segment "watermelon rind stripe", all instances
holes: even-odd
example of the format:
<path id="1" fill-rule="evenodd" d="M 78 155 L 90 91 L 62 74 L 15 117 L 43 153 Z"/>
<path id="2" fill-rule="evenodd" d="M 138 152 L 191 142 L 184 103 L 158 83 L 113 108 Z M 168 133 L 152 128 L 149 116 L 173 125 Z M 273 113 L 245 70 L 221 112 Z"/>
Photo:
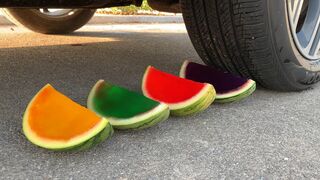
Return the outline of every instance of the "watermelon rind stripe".
<path id="1" fill-rule="evenodd" d="M 143 122 L 146 120 L 163 113 L 169 110 L 168 106 L 166 104 L 162 103 L 161 102 L 158 106 L 151 110 L 140 115 L 137 115 L 131 118 L 125 119 L 121 119 L 110 117 L 108 117 L 109 120 L 112 125 L 116 127 L 126 125 L 130 125 L 138 123 Z"/>
<path id="2" fill-rule="evenodd" d="M 244 99 L 251 95 L 256 89 L 256 84 L 254 83 L 249 89 L 243 92 L 242 93 L 235 96 L 232 96 L 228 98 L 216 98 L 215 102 L 220 103 L 225 103 L 236 102 Z"/>
<path id="3" fill-rule="evenodd" d="M 87 150 L 99 144 L 109 138 L 113 135 L 114 131 L 111 124 L 109 122 L 108 124 L 105 129 L 104 129 L 98 134 L 87 141 L 83 143 L 72 147 L 59 149 L 53 149 L 51 150 L 58 151 L 80 151 Z"/>
<path id="4" fill-rule="evenodd" d="M 214 87 L 210 84 L 204 83 L 205 85 L 201 91 L 198 94 L 191 98 L 183 102 L 172 104 L 168 104 L 170 108 L 172 111 L 179 110 L 183 109 L 187 107 L 191 107 L 195 104 L 199 102 L 199 100 L 200 100 L 205 97 L 209 94 L 213 94 L 214 97 L 217 95 L 216 94 Z M 214 98 L 212 99 L 214 100 L 216 98 Z"/>
<path id="5" fill-rule="evenodd" d="M 133 124 L 125 125 L 113 126 L 117 129 L 123 130 L 128 129 L 130 129 L 139 130 L 151 127 L 155 125 L 168 119 L 170 112 L 169 108 L 167 108 L 163 113 L 159 114 L 158 114 L 147 119 L 143 121 L 138 122 Z"/>
<path id="6" fill-rule="evenodd" d="M 106 117 L 115 129 L 143 129 L 151 126 L 162 121 L 164 121 L 169 117 L 167 116 L 160 116 L 164 114 L 169 114 L 169 106 L 164 103 L 158 103 L 160 104 L 151 110 L 142 114 L 129 118 L 125 119 L 121 119 L 112 117 Z M 99 80 L 92 89 L 90 93 L 88 98 L 87 105 L 88 109 L 89 109 L 95 112 L 98 116 L 103 117 L 105 117 L 104 116 L 97 112 L 94 107 L 93 102 L 94 97 L 98 88 L 105 83 L 104 80 Z M 163 117 L 161 118 L 158 117 Z"/>
<path id="7" fill-rule="evenodd" d="M 213 87 L 211 85 L 212 89 L 207 91 L 205 95 L 196 102 L 193 104 L 180 109 L 174 110 L 171 111 L 171 114 L 177 116 L 181 116 L 192 115 L 203 111 L 206 109 L 212 104 L 215 99 L 215 92 Z"/>
<path id="8" fill-rule="evenodd" d="M 248 80 L 244 85 L 238 88 L 238 89 L 228 93 L 221 94 L 217 94 L 216 100 L 217 99 L 225 99 L 233 97 L 240 95 L 245 92 L 246 92 L 251 89 L 252 89 L 253 86 L 257 86 L 256 85 L 255 81 L 251 80 Z"/>
<path id="9" fill-rule="evenodd" d="M 189 63 L 189 61 L 187 60 L 185 60 L 182 65 L 180 70 L 179 75 L 181 78 L 185 78 L 186 74 L 185 76 L 186 69 Z"/>

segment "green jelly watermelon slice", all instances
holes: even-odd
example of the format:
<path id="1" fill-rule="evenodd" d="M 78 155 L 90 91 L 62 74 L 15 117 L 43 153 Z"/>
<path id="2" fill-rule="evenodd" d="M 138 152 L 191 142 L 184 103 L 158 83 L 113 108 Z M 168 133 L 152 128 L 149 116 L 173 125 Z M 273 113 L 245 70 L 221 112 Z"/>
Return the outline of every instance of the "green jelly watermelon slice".
<path id="1" fill-rule="evenodd" d="M 153 67 L 149 66 L 146 71 L 144 75 L 142 86 L 143 93 L 148 97 L 155 100 L 168 104 L 172 114 L 175 115 L 187 115 L 196 113 L 206 109 L 214 101 L 215 97 L 215 91 L 212 85 L 206 83 L 202 83 L 196 82 L 178 77 L 161 71 Z"/>
<path id="2" fill-rule="evenodd" d="M 180 77 L 200 82 L 212 84 L 215 88 L 217 93 L 215 102 L 222 102 L 220 103 L 238 101 L 245 98 L 254 92 L 256 88 L 256 84 L 253 80 L 233 75 L 229 73 L 218 70 L 212 67 L 207 66 L 192 62 L 185 61 L 182 66 L 180 72 Z"/>
<path id="3" fill-rule="evenodd" d="M 150 99 L 138 93 L 130 91 L 124 88 L 117 86 L 109 84 L 100 79 L 92 89 L 89 95 L 87 104 L 88 108 L 92 110 L 101 116 L 107 118 L 113 127 L 119 129 L 141 129 L 153 126 L 154 125 L 167 119 L 169 115 L 169 109 L 167 105 Z"/>

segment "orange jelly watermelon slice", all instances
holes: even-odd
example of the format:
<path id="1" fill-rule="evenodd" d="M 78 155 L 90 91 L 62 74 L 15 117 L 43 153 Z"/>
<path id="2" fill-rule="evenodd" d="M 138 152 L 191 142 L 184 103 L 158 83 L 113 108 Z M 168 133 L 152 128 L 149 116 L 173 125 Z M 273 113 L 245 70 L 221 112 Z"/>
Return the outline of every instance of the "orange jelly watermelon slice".
<path id="1" fill-rule="evenodd" d="M 23 131 L 28 140 L 34 144 L 47 149 L 58 150 L 81 150 L 89 148 L 98 143 L 104 140 L 108 137 L 112 135 L 113 131 L 112 127 L 107 119 L 98 117 L 95 113 L 76 103 L 56 90 L 50 85 L 48 84 L 41 89 L 33 98 L 27 107 L 23 119 Z"/>
<path id="2" fill-rule="evenodd" d="M 214 101 L 215 97 L 215 90 L 212 85 L 205 83 L 201 83 L 189 80 L 172 75 L 161 71 L 149 65 L 144 75 L 142 86 L 142 90 L 145 96 L 158 101 L 168 104 L 171 111 L 171 114 L 180 116 L 193 114 L 205 110 Z"/>

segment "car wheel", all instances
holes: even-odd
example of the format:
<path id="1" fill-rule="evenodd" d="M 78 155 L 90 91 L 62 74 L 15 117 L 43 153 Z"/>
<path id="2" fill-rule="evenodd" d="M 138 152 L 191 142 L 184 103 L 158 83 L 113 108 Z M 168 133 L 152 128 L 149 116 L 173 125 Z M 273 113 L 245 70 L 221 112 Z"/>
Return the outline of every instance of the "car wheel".
<path id="1" fill-rule="evenodd" d="M 206 63 L 221 69 L 254 79 L 262 86 L 276 90 L 289 91 L 304 90 L 320 80 L 320 0 L 211 0 L 181 0 L 181 4 L 183 15 L 190 38 L 195 48 L 202 59 Z"/>
<path id="2" fill-rule="evenodd" d="M 63 34 L 72 32 L 78 29 L 87 23 L 95 13 L 95 10 L 85 9 L 13 9 L 2 9 L 4 15 L 12 22 L 17 25 L 21 25 L 35 32 L 47 34 Z"/>

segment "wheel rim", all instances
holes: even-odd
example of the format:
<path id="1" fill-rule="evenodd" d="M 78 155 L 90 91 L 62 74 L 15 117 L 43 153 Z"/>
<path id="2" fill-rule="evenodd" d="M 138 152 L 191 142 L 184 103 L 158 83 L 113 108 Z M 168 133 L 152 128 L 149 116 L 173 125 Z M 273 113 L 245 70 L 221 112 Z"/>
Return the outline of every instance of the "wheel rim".
<path id="1" fill-rule="evenodd" d="M 288 0 L 288 15 L 290 23 L 291 32 L 297 48 L 304 57 L 310 60 L 316 60 L 320 59 L 320 0 Z"/>
<path id="2" fill-rule="evenodd" d="M 48 16 L 52 18 L 59 18 L 73 15 L 77 9 L 52 9 L 44 8 L 42 9 L 36 9 L 35 11 L 39 12 L 43 15 Z"/>

